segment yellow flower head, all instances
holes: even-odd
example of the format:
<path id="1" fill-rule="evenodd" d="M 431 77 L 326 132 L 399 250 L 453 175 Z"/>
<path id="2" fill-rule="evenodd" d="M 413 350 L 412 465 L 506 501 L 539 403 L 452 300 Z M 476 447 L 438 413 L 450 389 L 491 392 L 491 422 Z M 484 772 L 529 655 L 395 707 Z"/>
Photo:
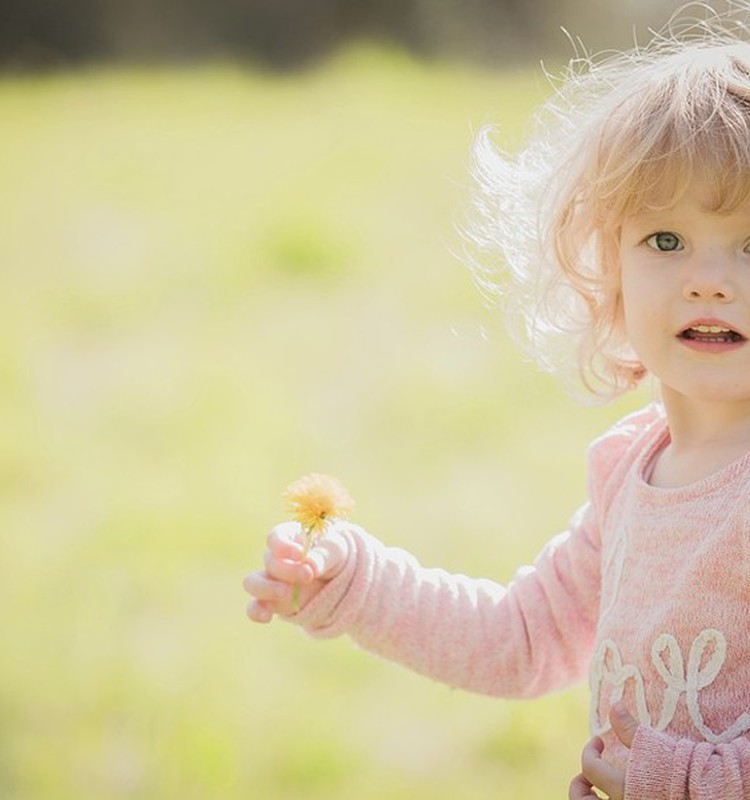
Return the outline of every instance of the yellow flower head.
<path id="1" fill-rule="evenodd" d="M 306 530 L 314 534 L 322 533 L 329 518 L 346 518 L 354 507 L 352 498 L 340 482 L 334 478 L 323 474 L 311 473 L 290 484 L 287 488 L 284 495 L 293 518 Z"/>

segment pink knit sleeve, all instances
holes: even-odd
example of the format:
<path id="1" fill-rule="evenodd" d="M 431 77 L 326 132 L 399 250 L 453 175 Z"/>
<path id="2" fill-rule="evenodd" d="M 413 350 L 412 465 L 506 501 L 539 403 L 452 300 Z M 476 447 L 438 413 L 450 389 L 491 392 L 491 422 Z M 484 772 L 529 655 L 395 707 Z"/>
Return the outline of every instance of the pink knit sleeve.
<path id="1" fill-rule="evenodd" d="M 599 546 L 590 505 L 577 514 L 569 531 L 552 539 L 533 566 L 521 568 L 508 588 L 488 579 L 475 579 L 421 566 L 416 558 L 402 549 L 387 547 L 358 527 L 348 525 L 344 532 L 350 542 L 351 556 L 344 571 L 298 614 L 296 620 L 314 636 L 325 637 L 348 633 L 361 647 L 448 684 L 475 692 L 510 697 L 534 696 L 573 682 L 585 674 L 592 646 L 598 605 L 599 577 Z"/>
<path id="2" fill-rule="evenodd" d="M 569 684 L 586 675 L 594 639 L 600 598 L 600 516 L 607 504 L 608 475 L 623 461 L 622 456 L 642 426 L 639 419 L 630 418 L 591 446 L 589 484 L 591 501 L 574 516 L 568 530 L 552 539 L 532 565 L 521 568 L 507 587 L 493 581 L 423 567 L 414 556 L 401 549 L 386 546 L 357 526 L 343 525 L 341 529 L 350 544 L 350 556 L 343 571 L 293 619 L 315 637 L 332 637 L 346 632 L 363 648 L 448 684 L 481 693 L 507 697 L 532 697 Z"/>
<path id="3" fill-rule="evenodd" d="M 624 800 L 750 800 L 750 741 L 744 736 L 724 744 L 714 744 L 674 738 L 645 726 L 641 726 L 635 736 L 630 753 L 626 776 Z"/>

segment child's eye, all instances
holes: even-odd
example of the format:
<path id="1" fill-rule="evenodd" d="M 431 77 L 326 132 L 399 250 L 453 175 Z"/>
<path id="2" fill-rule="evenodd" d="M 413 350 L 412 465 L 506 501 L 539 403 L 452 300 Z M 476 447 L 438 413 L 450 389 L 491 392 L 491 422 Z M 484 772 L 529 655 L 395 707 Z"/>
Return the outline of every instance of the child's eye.
<path id="1" fill-rule="evenodd" d="M 684 246 L 677 235 L 670 232 L 657 232 L 646 239 L 646 243 L 651 247 L 659 251 L 668 252 L 682 250 Z"/>

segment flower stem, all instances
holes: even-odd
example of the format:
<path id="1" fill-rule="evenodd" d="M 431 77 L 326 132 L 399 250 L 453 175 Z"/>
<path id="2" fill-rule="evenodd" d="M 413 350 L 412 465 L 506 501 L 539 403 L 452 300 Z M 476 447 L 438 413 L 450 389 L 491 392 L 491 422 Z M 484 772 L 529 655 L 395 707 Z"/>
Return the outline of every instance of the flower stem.
<path id="1" fill-rule="evenodd" d="M 314 534 L 314 526 L 309 526 L 305 532 L 305 543 L 304 545 L 302 561 L 305 561 L 313 544 L 317 538 Z M 299 583 L 294 585 L 292 600 L 294 613 L 298 613 L 300 609 L 300 587 Z"/>

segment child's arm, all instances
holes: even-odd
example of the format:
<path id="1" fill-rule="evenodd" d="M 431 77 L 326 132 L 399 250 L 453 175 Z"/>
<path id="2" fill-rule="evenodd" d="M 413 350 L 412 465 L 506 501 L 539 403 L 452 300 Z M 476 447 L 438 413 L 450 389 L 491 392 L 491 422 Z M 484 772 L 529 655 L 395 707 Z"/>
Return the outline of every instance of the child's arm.
<path id="1" fill-rule="evenodd" d="M 641 725 L 625 710 L 615 705 L 609 715 L 613 730 L 620 740 L 630 751 L 626 772 L 615 769 L 600 758 L 601 752 L 595 739 L 586 744 L 582 756 L 582 773 L 571 783 L 569 800 L 590 800 L 597 797 L 592 790 L 593 785 L 602 790 L 613 800 L 750 800 L 750 740 L 743 736 L 723 744 L 673 738 L 650 727 Z"/>
<path id="2" fill-rule="evenodd" d="M 598 529 L 591 506 L 577 516 L 569 532 L 553 539 L 533 566 L 522 568 L 508 588 L 490 580 L 475 579 L 421 566 L 414 556 L 398 548 L 387 547 L 357 526 L 340 522 L 303 564 L 292 526 L 280 526 L 270 535 L 265 572 L 249 575 L 244 584 L 253 597 L 248 614 L 253 620 L 266 621 L 275 613 L 290 617 L 313 635 L 322 638 L 347 633 L 365 649 L 449 684 L 481 693 L 520 697 L 536 695 L 578 680 L 585 674 L 593 639 L 599 596 L 599 556 Z M 303 582 L 300 613 L 292 615 L 291 588 L 295 582 Z"/>
<path id="3" fill-rule="evenodd" d="M 248 612 L 251 619 L 267 623 L 275 613 L 291 619 L 315 637 L 325 638 L 347 633 L 366 649 L 452 685 L 487 694 L 528 698 L 568 684 L 585 676 L 592 649 L 600 601 L 601 557 L 600 521 L 606 515 L 612 495 L 638 448 L 631 447 L 652 424 L 660 424 L 661 412 L 654 406 L 623 420 L 592 444 L 589 453 L 589 503 L 575 516 L 567 533 L 553 538 L 533 566 L 521 569 L 509 586 L 422 567 L 414 557 L 401 549 L 387 547 L 356 525 L 338 521 L 302 564 L 301 538 L 295 539 L 297 527 L 281 526 L 270 536 L 265 570 L 246 577 L 245 588 L 253 596 Z M 302 582 L 300 612 L 295 614 L 291 589 L 296 582 Z"/>

